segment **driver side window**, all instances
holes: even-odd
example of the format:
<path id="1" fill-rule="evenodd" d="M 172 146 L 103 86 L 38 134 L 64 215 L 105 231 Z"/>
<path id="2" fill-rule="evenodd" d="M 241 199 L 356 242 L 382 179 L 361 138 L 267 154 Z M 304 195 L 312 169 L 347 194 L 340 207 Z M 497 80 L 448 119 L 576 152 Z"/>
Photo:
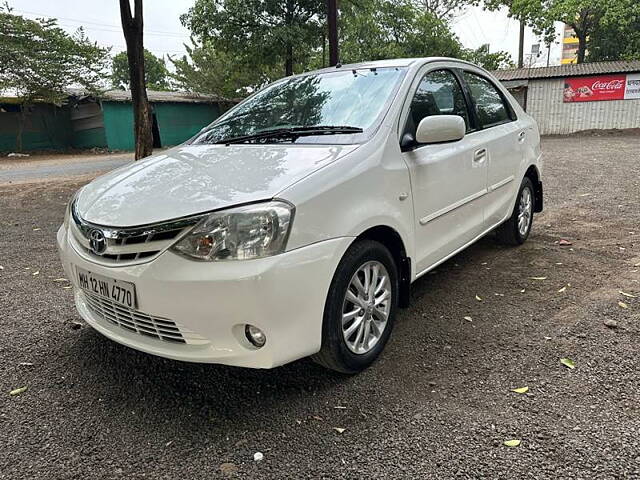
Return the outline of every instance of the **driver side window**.
<path id="1" fill-rule="evenodd" d="M 469 131 L 469 120 L 466 103 L 462 89 L 454 74 L 448 70 L 438 70 L 427 73 L 421 81 L 416 91 L 410 107 L 409 117 L 404 132 L 409 133 L 415 137 L 417 126 L 423 118 L 433 115 L 458 115 L 464 119 L 467 131 Z"/>

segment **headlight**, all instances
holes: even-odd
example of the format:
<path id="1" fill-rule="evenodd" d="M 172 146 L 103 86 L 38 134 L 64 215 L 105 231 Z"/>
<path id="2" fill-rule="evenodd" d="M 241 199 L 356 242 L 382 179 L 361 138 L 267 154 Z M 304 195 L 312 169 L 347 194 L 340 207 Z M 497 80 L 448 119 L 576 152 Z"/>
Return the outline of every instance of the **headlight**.
<path id="1" fill-rule="evenodd" d="M 68 226 L 72 208 L 74 208 L 74 204 L 79 194 L 82 189 L 80 189 L 74 193 L 70 199 L 65 209 L 64 219 L 63 224 L 66 228 Z"/>
<path id="2" fill-rule="evenodd" d="M 291 205 L 281 201 L 272 201 L 267 203 L 255 204 L 212 213 L 201 221 L 184 237 L 173 246 L 172 250 L 189 258 L 206 261 L 243 260 L 266 257 L 283 252 L 285 248 L 293 217 L 294 209 Z"/>

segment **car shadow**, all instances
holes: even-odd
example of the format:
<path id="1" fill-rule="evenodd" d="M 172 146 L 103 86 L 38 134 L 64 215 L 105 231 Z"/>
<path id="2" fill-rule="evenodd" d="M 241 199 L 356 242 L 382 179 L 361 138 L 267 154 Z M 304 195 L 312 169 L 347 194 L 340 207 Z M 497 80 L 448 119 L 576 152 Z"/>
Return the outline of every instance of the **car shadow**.
<path id="1" fill-rule="evenodd" d="M 155 429 L 171 423 L 173 428 L 184 428 L 194 435 L 204 430 L 210 433 L 213 425 L 223 430 L 233 424 L 233 429 L 254 429 L 278 416 L 302 417 L 355 389 L 369 389 L 372 384 L 382 388 L 403 390 L 403 384 L 413 377 L 412 368 L 416 363 L 435 364 L 439 353 L 419 348 L 420 340 L 407 324 L 418 324 L 427 333 L 430 327 L 420 317 L 433 317 L 429 301 L 419 302 L 422 297 L 438 292 L 440 305 L 456 302 L 456 294 L 447 291 L 446 284 L 457 281 L 460 272 L 505 247 L 496 246 L 492 238 L 486 238 L 439 266 L 437 275 L 426 275 L 415 282 L 412 295 L 413 306 L 400 311 L 399 321 L 389 346 L 382 359 L 371 368 L 357 376 L 347 376 L 326 370 L 306 358 L 271 370 L 257 370 L 210 364 L 196 364 L 170 360 L 139 352 L 109 340 L 88 327 L 83 327 L 78 339 L 67 353 L 68 367 L 76 372 L 78 381 L 92 398 L 98 397 L 111 416 L 126 411 L 141 411 L 142 419 Z M 473 333 L 451 326 L 446 333 L 453 341 L 474 347 Z M 417 347 L 415 351 L 406 352 L 402 344 L 408 339 Z M 432 372 L 436 377 L 447 376 L 453 372 Z M 454 367 L 441 364 L 440 370 Z M 414 306 L 420 302 L 420 310 Z"/>

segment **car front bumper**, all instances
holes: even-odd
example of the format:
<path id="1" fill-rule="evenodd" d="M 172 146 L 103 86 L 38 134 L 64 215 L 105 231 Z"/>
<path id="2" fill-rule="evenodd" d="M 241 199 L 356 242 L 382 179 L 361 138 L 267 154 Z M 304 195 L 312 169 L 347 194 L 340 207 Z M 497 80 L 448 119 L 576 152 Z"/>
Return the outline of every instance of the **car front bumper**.
<path id="1" fill-rule="evenodd" d="M 115 341 L 141 351 L 177 360 L 260 368 L 271 368 L 318 352 L 320 348 L 324 306 L 330 283 L 338 263 L 353 239 L 345 237 L 320 242 L 267 258 L 243 261 L 213 262 L 195 262 L 168 251 L 148 263 L 126 266 L 108 267 L 92 262 L 78 252 L 71 243 L 64 224 L 57 233 L 58 248 L 66 274 L 73 284 L 76 307 L 86 322 L 99 332 Z M 135 283 L 137 306 L 135 310 L 109 306 L 106 315 L 78 285 L 75 267 L 118 280 Z M 140 319 L 145 323 L 150 317 L 173 322 L 184 336 L 184 343 L 176 343 L 149 336 L 112 320 L 116 314 L 128 325 L 129 319 Z M 261 348 L 254 347 L 245 337 L 245 324 L 253 324 L 266 334 L 266 345 Z"/>

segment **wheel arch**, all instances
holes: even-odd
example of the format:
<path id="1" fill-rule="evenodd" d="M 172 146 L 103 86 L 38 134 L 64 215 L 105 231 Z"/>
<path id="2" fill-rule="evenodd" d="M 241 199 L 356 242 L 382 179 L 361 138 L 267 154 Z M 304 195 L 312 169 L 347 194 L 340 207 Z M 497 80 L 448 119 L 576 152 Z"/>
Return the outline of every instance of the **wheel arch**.
<path id="1" fill-rule="evenodd" d="M 366 229 L 355 238 L 354 242 L 365 239 L 376 241 L 384 245 L 390 252 L 396 262 L 398 268 L 400 293 L 399 298 L 399 307 L 408 307 L 409 305 L 411 278 L 411 259 L 408 255 L 405 243 L 397 230 L 387 225 L 378 225 Z"/>

